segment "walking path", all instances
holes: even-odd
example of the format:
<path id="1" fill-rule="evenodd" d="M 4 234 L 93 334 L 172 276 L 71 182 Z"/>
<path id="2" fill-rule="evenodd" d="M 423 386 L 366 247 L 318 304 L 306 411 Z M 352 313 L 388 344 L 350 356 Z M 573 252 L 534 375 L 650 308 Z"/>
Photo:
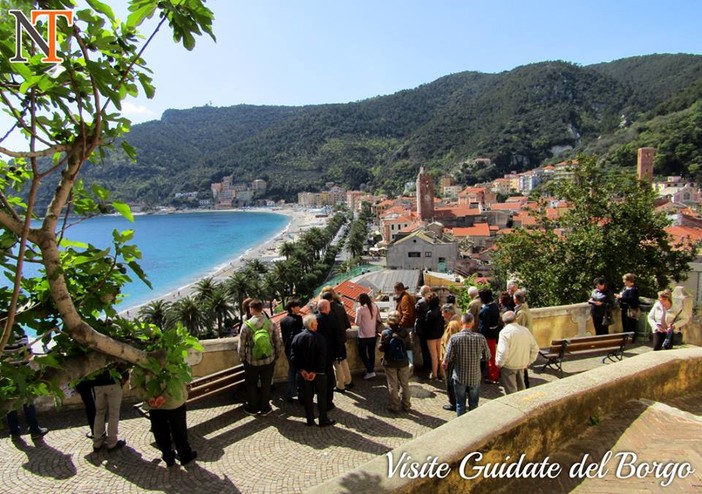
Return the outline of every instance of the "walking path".
<path id="1" fill-rule="evenodd" d="M 556 479 L 515 480 L 504 485 L 502 492 L 546 493 L 562 492 L 615 494 L 638 493 L 683 493 L 702 492 L 702 393 L 696 393 L 658 403 L 640 400 L 623 404 L 622 408 L 600 419 L 599 423 L 565 445 L 558 452 L 548 457 L 551 463 L 562 465 L 563 471 Z M 588 465 L 595 464 L 588 478 L 584 468 L 578 468 L 578 462 Z M 575 470 L 570 474 L 575 463 Z"/>
<path id="2" fill-rule="evenodd" d="M 374 380 L 364 381 L 355 375 L 355 387 L 343 395 L 335 395 L 336 409 L 329 414 L 338 424 L 328 428 L 306 427 L 302 407 L 296 403 L 287 403 L 281 399 L 284 385 L 278 384 L 274 393 L 274 413 L 266 417 L 252 417 L 244 414 L 241 402 L 242 394 L 220 397 L 188 411 L 191 444 L 199 453 L 198 459 L 186 467 L 166 468 L 154 444 L 147 420 L 137 416 L 127 404 L 123 409 L 119 435 L 127 441 L 127 446 L 116 452 L 93 452 L 91 442 L 84 437 L 87 428 L 82 410 L 66 410 L 40 416 L 40 422 L 51 430 L 44 438 L 35 442 L 26 434 L 17 442 L 8 438 L 6 428 L 0 443 L 0 453 L 3 459 L 0 469 L 0 492 L 56 494 L 93 492 L 106 493 L 164 492 L 169 493 L 298 493 L 387 452 L 453 418 L 455 414 L 441 408 L 446 401 L 443 384 L 414 377 L 411 382 L 413 412 L 395 417 L 386 411 L 387 399 L 384 376 L 380 374 Z M 689 417 L 658 408 L 640 411 L 642 404 L 624 415 L 624 429 L 608 418 L 592 430 L 595 437 L 601 437 L 605 425 L 612 434 L 597 448 L 586 438 L 577 441 L 577 448 L 600 456 L 600 450 L 628 448 L 632 451 L 650 451 L 654 459 L 667 446 L 676 458 L 683 456 L 702 469 L 699 442 L 689 446 L 696 449 L 696 458 L 689 457 L 688 450 L 679 449 L 674 441 L 697 439 L 702 436 L 702 426 Z M 633 486 L 616 492 L 640 491 L 640 484 L 616 480 L 602 485 L 595 482 L 549 487 L 539 484 L 520 487 L 519 492 L 564 492 L 577 487 L 582 492 L 614 492 L 618 486 Z M 566 372 L 577 372 L 602 365 L 600 357 L 569 362 L 564 365 Z M 485 384 L 481 390 L 481 404 L 501 396 L 499 386 Z M 558 379 L 553 373 L 531 373 L 532 386 Z M 615 444 L 622 430 L 633 434 L 631 443 Z M 654 444 L 649 441 L 651 430 L 640 431 L 634 427 L 661 428 Z M 689 402 L 689 412 L 700 414 L 700 399 Z M 679 492 L 682 485 L 675 481 L 668 490 Z M 647 346 L 633 348 L 631 354 L 648 351 Z"/>

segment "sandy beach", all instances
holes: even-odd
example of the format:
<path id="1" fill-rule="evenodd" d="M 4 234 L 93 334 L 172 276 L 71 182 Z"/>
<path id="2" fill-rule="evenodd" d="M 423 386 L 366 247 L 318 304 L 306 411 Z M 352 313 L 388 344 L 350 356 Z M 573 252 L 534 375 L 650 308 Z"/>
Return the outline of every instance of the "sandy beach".
<path id="1" fill-rule="evenodd" d="M 243 266 L 247 260 L 258 259 L 264 262 L 271 262 L 279 258 L 279 246 L 284 243 L 298 240 L 303 232 L 313 227 L 324 227 L 328 218 L 321 218 L 315 217 L 315 213 L 309 210 L 295 207 L 286 207 L 282 208 L 252 208 L 227 210 L 232 211 L 261 212 L 274 213 L 288 216 L 290 220 L 284 228 L 273 236 L 265 241 L 226 263 L 215 267 L 205 277 L 212 277 L 219 282 L 226 279 Z M 171 302 L 191 294 L 197 281 L 167 293 L 154 296 L 151 301 L 160 299 Z M 137 306 L 133 306 L 120 312 L 123 317 L 130 318 L 135 317 L 142 306 L 147 304 L 142 304 Z"/>

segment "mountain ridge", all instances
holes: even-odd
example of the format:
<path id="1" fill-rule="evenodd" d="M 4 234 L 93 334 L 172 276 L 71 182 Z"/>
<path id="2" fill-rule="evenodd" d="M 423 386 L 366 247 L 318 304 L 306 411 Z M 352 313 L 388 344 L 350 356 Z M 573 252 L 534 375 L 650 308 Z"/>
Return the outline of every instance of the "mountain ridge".
<path id="1" fill-rule="evenodd" d="M 439 173 L 451 172 L 461 184 L 491 179 L 505 173 L 533 168 L 554 157 L 552 151 L 572 148 L 572 153 L 589 148 L 604 136 L 613 136 L 629 127 L 664 114 L 691 109 L 702 94 L 702 56 L 687 54 L 655 54 L 584 66 L 562 61 L 537 62 L 494 74 L 469 71 L 447 75 L 417 87 L 349 103 L 297 106 L 241 105 L 165 111 L 161 119 L 134 125 L 126 138 L 139 152 L 136 166 L 116 151 L 86 171 L 86 181 L 96 181 L 115 191 L 116 196 L 133 202 L 164 203 L 177 192 L 198 191 L 206 197 L 210 183 L 232 174 L 242 182 L 262 177 L 270 182 L 269 197 L 293 200 L 299 190 L 318 190 L 325 182 L 334 181 L 351 188 L 366 186 L 392 193 L 400 192 L 405 182 L 413 179 L 420 165 Z M 496 165 L 489 170 L 471 165 L 471 159 L 480 156 L 490 157 Z M 694 163 L 682 161 L 678 166 L 683 174 Z M 668 170 L 677 168 L 665 162 L 660 168 Z M 618 146 L 627 145 L 614 139 Z"/>

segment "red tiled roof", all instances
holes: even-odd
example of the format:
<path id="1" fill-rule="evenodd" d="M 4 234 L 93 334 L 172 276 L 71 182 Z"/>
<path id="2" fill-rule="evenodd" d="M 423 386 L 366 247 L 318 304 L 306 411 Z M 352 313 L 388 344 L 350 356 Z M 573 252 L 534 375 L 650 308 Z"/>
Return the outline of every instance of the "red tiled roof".
<path id="1" fill-rule="evenodd" d="M 522 207 L 522 203 L 494 203 L 490 205 L 490 209 L 492 210 L 515 211 L 519 211 Z"/>
<path id="2" fill-rule="evenodd" d="M 456 205 L 443 208 L 435 208 L 434 213 L 435 218 L 447 217 L 454 217 L 477 216 L 481 214 L 480 208 L 469 207 L 471 206 L 463 204 L 461 205 Z"/>
<path id="3" fill-rule="evenodd" d="M 453 234 L 456 238 L 472 236 L 473 237 L 490 237 L 490 227 L 488 223 L 478 223 L 471 227 L 459 227 L 453 228 Z"/>
<path id="4" fill-rule="evenodd" d="M 484 187 L 468 187 L 464 189 L 459 193 L 459 197 L 462 196 L 473 194 L 478 194 L 487 192 L 487 189 Z"/>
<path id="5" fill-rule="evenodd" d="M 417 229 L 417 228 L 422 227 L 424 223 L 420 220 L 415 220 L 407 226 L 401 229 L 400 232 L 403 233 L 410 233 Z"/>
<path id="6" fill-rule="evenodd" d="M 370 294 L 371 290 L 368 288 L 347 280 L 335 286 L 334 289 L 341 298 L 348 318 L 351 324 L 354 324 L 355 320 L 356 301 L 359 295 L 362 293 Z"/>
<path id="7" fill-rule="evenodd" d="M 677 241 L 688 241 L 697 242 L 702 241 L 702 228 L 689 227 L 685 226 L 672 226 L 665 229 L 668 234 L 673 237 Z"/>
<path id="8" fill-rule="evenodd" d="M 409 223 L 414 222 L 415 220 L 414 216 L 409 215 L 405 215 L 403 216 L 399 216 L 395 218 L 388 219 L 384 218 L 382 223 L 388 224 Z"/>
<path id="9" fill-rule="evenodd" d="M 547 218 L 553 220 L 558 219 L 561 215 L 561 209 L 557 208 L 547 208 L 546 211 Z"/>
<path id="10" fill-rule="evenodd" d="M 411 212 L 407 210 L 408 209 L 401 205 L 396 205 L 388 209 L 383 212 L 381 218 L 383 219 L 394 214 L 397 215 L 411 215 Z"/>
<path id="11" fill-rule="evenodd" d="M 269 318 L 269 319 L 279 325 L 281 320 L 287 315 L 287 311 L 283 311 L 283 312 L 275 314 Z"/>
<path id="12" fill-rule="evenodd" d="M 338 295 L 343 298 L 347 298 L 355 302 L 360 294 L 363 293 L 369 294 L 371 290 L 366 287 L 347 280 L 335 286 L 334 289 Z"/>
<path id="13" fill-rule="evenodd" d="M 524 196 L 511 196 L 513 197 L 508 197 L 506 200 L 507 203 L 516 203 L 514 202 L 521 203 L 525 203 L 528 201 L 528 197 Z"/>
<path id="14" fill-rule="evenodd" d="M 520 222 L 522 227 L 527 226 L 532 226 L 536 225 L 536 219 L 527 212 L 521 212 L 514 216 L 513 220 Z"/>

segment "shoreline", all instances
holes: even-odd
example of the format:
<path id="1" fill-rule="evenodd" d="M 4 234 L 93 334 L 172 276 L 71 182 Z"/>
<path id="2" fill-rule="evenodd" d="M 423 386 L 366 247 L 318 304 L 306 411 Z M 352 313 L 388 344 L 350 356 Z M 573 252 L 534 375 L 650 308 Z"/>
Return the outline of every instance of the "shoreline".
<path id="1" fill-rule="evenodd" d="M 196 212 L 247 212 L 280 214 L 288 217 L 289 221 L 284 228 L 276 232 L 258 244 L 226 262 L 213 267 L 205 274 L 197 277 L 194 281 L 178 288 L 162 294 L 156 294 L 147 301 L 118 311 L 119 315 L 128 319 L 134 318 L 142 307 L 156 300 L 164 300 L 168 302 L 174 302 L 193 293 L 195 285 L 202 279 L 211 277 L 216 281 L 223 281 L 244 266 L 246 261 L 252 259 L 259 259 L 265 263 L 270 262 L 281 256 L 277 253 L 282 242 L 297 241 L 303 232 L 315 226 L 323 227 L 329 218 L 318 218 L 310 209 L 292 208 L 280 208 L 274 209 L 261 207 L 259 208 L 236 208 L 225 210 L 200 210 Z"/>

